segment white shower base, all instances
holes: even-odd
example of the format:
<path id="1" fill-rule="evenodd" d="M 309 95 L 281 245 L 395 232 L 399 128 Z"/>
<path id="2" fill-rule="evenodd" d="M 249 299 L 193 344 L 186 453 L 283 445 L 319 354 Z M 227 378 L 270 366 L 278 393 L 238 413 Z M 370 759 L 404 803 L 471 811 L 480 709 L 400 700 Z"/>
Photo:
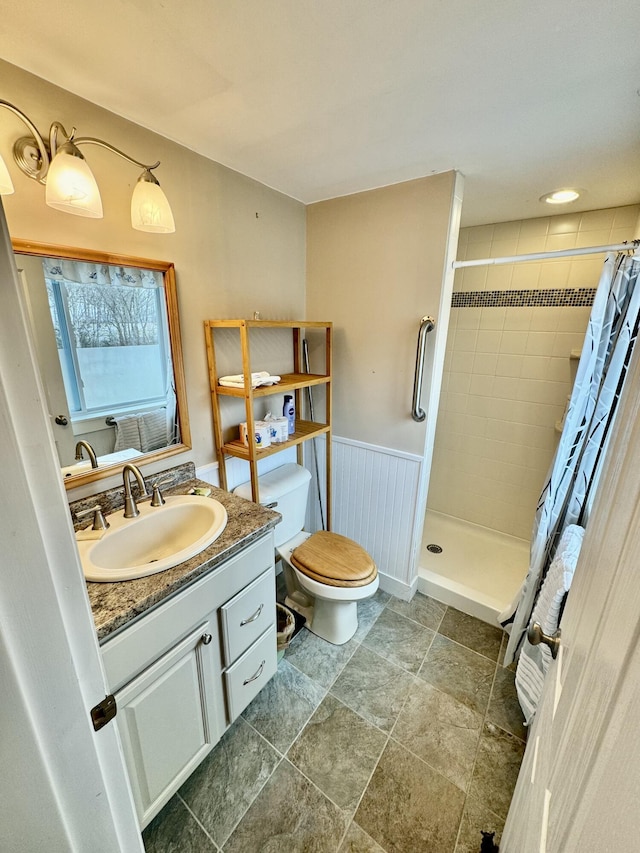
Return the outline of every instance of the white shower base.
<path id="1" fill-rule="evenodd" d="M 419 591 L 491 624 L 496 624 L 497 616 L 512 601 L 528 570 L 529 556 L 529 542 L 450 516 L 427 509 L 424 527 L 419 566 L 418 587 Z M 439 555 L 427 552 L 427 544 L 439 544 L 443 550 Z"/>

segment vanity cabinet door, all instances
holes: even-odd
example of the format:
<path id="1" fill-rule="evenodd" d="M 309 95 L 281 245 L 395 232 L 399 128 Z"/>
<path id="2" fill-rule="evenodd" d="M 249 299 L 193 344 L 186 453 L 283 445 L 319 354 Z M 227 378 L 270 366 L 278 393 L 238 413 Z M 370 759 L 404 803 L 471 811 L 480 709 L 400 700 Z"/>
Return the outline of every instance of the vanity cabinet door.
<path id="1" fill-rule="evenodd" d="M 221 733 L 217 730 L 215 708 L 216 699 L 215 688 L 216 680 L 213 651 L 217 630 L 212 620 L 208 620 L 125 686 L 116 695 L 118 713 L 116 719 L 122 742 L 141 828 L 149 822 L 217 742 Z"/>

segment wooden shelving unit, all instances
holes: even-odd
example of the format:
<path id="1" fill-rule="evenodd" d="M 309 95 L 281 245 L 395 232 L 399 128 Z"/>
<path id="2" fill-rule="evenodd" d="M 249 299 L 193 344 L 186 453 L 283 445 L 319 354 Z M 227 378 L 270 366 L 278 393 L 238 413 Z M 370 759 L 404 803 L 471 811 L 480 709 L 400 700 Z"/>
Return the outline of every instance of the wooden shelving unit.
<path id="1" fill-rule="evenodd" d="M 242 458 L 249 463 L 253 500 L 259 503 L 258 461 L 296 445 L 298 464 L 303 462 L 303 443 L 321 435 L 326 435 L 326 501 L 325 514 L 327 529 L 331 530 L 331 419 L 332 323 L 304 321 L 228 320 L 205 320 L 205 331 L 215 440 L 221 486 L 227 490 L 225 456 Z M 221 407 L 225 397 L 244 399 L 247 427 L 250 436 L 255 432 L 254 399 L 285 394 L 294 395 L 296 415 L 302 412 L 302 390 L 314 386 L 325 386 L 324 421 L 309 421 L 296 417 L 295 430 L 287 442 L 272 445 L 265 449 L 259 449 L 253 442 L 246 447 L 239 438 L 224 442 Z M 251 329 L 291 329 L 293 373 L 281 374 L 281 380 L 277 385 L 252 388 L 250 380 L 252 369 L 250 350 Z M 244 388 L 231 388 L 220 385 L 216 362 L 215 332 L 222 329 L 238 329 L 240 351 Z M 308 374 L 303 371 L 303 346 L 304 332 L 311 329 L 324 331 L 325 354 L 324 374 Z"/>

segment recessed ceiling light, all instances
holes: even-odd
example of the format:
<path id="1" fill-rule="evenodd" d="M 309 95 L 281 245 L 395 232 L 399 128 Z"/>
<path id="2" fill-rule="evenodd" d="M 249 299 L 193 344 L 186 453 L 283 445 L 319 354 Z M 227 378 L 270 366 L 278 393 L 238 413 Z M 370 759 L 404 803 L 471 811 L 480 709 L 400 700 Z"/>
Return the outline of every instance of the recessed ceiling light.
<path id="1" fill-rule="evenodd" d="M 581 194 L 579 190 L 571 188 L 564 188 L 542 195 L 539 200 L 551 204 L 565 204 L 575 201 Z"/>

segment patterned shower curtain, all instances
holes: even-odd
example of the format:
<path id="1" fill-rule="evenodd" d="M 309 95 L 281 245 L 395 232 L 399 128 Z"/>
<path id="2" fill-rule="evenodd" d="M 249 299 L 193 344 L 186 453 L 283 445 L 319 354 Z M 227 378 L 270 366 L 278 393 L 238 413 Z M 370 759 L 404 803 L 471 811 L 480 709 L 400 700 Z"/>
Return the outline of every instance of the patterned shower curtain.
<path id="1" fill-rule="evenodd" d="M 539 590 L 553 558 L 562 532 L 570 524 L 585 525 L 588 502 L 594 488 L 605 451 L 611 427 L 637 336 L 640 316 L 640 287 L 636 286 L 640 270 L 640 257 L 636 252 L 607 256 L 593 305 L 575 381 L 558 447 L 536 509 L 532 538 L 529 570 L 516 601 L 500 618 L 503 625 L 513 622 L 505 659 L 505 667 L 516 657 L 527 629 Z"/>

